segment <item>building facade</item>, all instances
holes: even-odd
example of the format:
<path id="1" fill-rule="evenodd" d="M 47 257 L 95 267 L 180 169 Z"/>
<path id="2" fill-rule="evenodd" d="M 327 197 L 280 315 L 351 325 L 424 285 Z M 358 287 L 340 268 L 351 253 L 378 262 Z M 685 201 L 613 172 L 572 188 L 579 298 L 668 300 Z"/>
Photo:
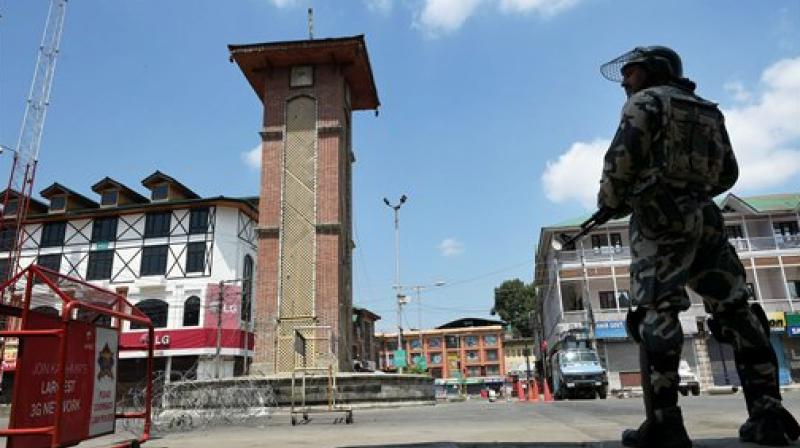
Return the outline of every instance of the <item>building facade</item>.
<path id="1" fill-rule="evenodd" d="M 357 371 L 373 371 L 378 369 L 378 345 L 375 335 L 375 322 L 381 319 L 380 316 L 364 308 L 353 306 L 353 313 L 352 317 L 353 325 L 353 333 L 352 338 L 353 344 L 352 349 L 354 368 Z"/>
<path id="2" fill-rule="evenodd" d="M 259 281 L 257 291 L 257 370 L 264 373 L 286 373 L 301 365 L 316 366 L 331 364 L 343 370 L 351 370 L 352 298 L 352 166 L 355 160 L 352 144 L 352 111 L 377 109 L 379 102 L 363 35 L 354 37 L 265 43 L 229 46 L 231 61 L 237 64 L 263 104 L 262 157 L 258 237 Z M 310 341 L 300 354 L 296 351 L 298 341 Z"/>
<path id="3" fill-rule="evenodd" d="M 56 182 L 40 192 L 47 202 L 32 201 L 26 223 L 19 233 L 6 226 L 0 234 L 0 271 L 13 268 L 11 246 L 14 238 L 20 237 L 19 266 L 24 267 L 34 263 L 123 295 L 153 321 L 156 336 L 155 369 L 170 372 L 196 371 L 195 378 L 227 377 L 246 372 L 253 353 L 252 300 L 255 280 L 257 199 L 222 197 L 202 198 L 170 176 L 157 171 L 141 182 L 148 191 L 147 197 L 108 177 L 91 186 L 98 197 L 95 201 Z M 122 351 L 119 372 L 122 377 L 128 372 L 133 379 L 144 366 L 146 352 L 142 351 Z M 145 345 L 147 331 L 125 322 L 119 344 L 135 347 Z M 15 346 L 6 349 L 3 369 L 13 373 L 15 366 Z M 39 309 L 45 312 L 58 312 L 54 309 Z"/>
<path id="4" fill-rule="evenodd" d="M 572 327 L 588 327 L 594 335 L 600 357 L 608 370 L 610 389 L 640 385 L 638 349 L 625 331 L 624 320 L 630 303 L 629 288 L 630 243 L 627 220 L 612 221 L 596 229 L 575 245 L 558 252 L 551 249 L 551 242 L 557 235 L 577 233 L 582 219 L 542 228 L 536 255 L 536 283 L 541 286 L 543 298 L 541 335 L 552 347 L 560 332 Z M 769 317 L 772 333 L 771 338 L 779 360 L 780 381 L 783 385 L 800 380 L 800 257 L 800 193 L 739 198 L 732 193 L 717 201 L 724 214 L 726 235 L 737 251 L 746 271 L 748 285 L 755 300 L 763 306 Z M 720 344 L 710 335 L 706 324 L 707 314 L 699 296 L 688 290 L 692 303 L 691 308 L 680 315 L 685 340 L 682 356 L 696 372 L 703 387 L 738 383 L 732 350 L 728 345 Z"/>
<path id="5" fill-rule="evenodd" d="M 411 366 L 418 364 L 415 359 L 422 357 L 427 372 L 433 377 L 439 394 L 448 392 L 448 388 L 454 389 L 460 385 L 466 385 L 467 391 L 471 393 L 488 386 L 499 388 L 502 384 L 506 373 L 505 356 L 503 343 L 504 323 L 485 319 L 467 318 L 456 320 L 431 330 L 413 331 L 404 331 L 402 335 L 403 346 L 406 356 L 406 365 Z M 380 333 L 376 335 L 379 345 L 379 361 L 381 369 L 388 372 L 397 372 L 395 357 L 398 346 L 398 333 Z"/>

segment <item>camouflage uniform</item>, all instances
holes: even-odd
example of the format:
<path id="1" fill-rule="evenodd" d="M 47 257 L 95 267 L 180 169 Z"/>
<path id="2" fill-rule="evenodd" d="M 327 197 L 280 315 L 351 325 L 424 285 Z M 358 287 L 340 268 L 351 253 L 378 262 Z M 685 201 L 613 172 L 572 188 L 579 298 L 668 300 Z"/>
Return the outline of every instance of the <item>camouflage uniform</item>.
<path id="1" fill-rule="evenodd" d="M 746 286 L 744 269 L 735 251 L 724 236 L 722 213 L 711 198 L 731 188 L 738 177 L 738 168 L 724 124 L 724 118 L 715 105 L 693 94 L 689 87 L 672 84 L 646 88 L 630 96 L 623 108 L 620 125 L 605 156 L 598 205 L 616 210 L 618 217 L 631 212 L 630 229 L 632 260 L 630 269 L 632 298 L 640 317 L 637 334 L 649 373 L 652 409 L 676 409 L 679 378 L 677 372 L 684 335 L 677 314 L 691 305 L 685 285 L 702 296 L 706 310 L 714 316 L 715 333 L 720 339 L 733 344 L 738 371 L 746 394 L 748 409 L 753 416 L 755 404 L 762 408 L 772 406 L 780 397 L 777 385 L 777 364 L 762 317 L 748 306 L 749 291 Z"/>

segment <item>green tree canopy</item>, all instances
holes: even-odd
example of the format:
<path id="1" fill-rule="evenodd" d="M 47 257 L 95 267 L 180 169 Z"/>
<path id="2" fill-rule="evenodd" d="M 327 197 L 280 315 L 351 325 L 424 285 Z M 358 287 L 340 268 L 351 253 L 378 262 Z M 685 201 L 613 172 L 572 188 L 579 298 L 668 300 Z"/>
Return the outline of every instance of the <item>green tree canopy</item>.
<path id="1" fill-rule="evenodd" d="M 492 314 L 497 314 L 505 321 L 511 325 L 512 329 L 516 336 L 525 337 L 530 337 L 534 334 L 531 325 L 531 313 L 536 310 L 536 290 L 533 284 L 526 285 L 524 282 L 518 279 L 504 281 L 501 285 L 495 288 L 494 293 L 494 306 L 492 310 Z"/>

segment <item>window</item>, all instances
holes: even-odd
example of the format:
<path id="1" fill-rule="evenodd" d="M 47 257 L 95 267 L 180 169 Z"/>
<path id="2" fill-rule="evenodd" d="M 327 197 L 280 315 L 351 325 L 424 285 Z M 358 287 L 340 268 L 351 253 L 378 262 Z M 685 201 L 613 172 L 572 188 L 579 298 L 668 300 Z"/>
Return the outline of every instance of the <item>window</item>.
<path id="1" fill-rule="evenodd" d="M 141 255 L 141 262 L 140 271 L 141 275 L 163 275 L 166 271 L 166 266 L 168 246 L 164 245 L 157 246 L 147 246 L 143 248 Z"/>
<path id="2" fill-rule="evenodd" d="M 61 258 L 61 254 L 50 254 L 46 255 L 42 255 L 38 256 L 36 264 L 43 267 L 47 268 L 56 272 L 60 271 Z"/>
<path id="3" fill-rule="evenodd" d="M 11 226 L 4 226 L 0 231 L 0 250 L 5 251 L 12 251 L 16 242 L 16 236 L 17 238 L 16 228 Z"/>
<path id="4" fill-rule="evenodd" d="M 787 285 L 791 299 L 796 299 L 800 298 L 800 280 L 791 280 L 787 282 Z"/>
<path id="5" fill-rule="evenodd" d="M 476 366 L 472 366 L 474 367 L 468 367 L 467 370 L 467 376 L 470 377 L 477 377 L 481 376 L 481 371 L 480 367 Z"/>
<path id="6" fill-rule="evenodd" d="M 493 335 L 488 335 L 484 336 L 484 344 L 487 346 L 495 346 L 497 343 L 497 336 Z"/>
<path id="7" fill-rule="evenodd" d="M 447 349 L 448 348 L 458 348 L 459 346 L 459 340 L 460 340 L 458 336 L 445 336 L 445 341 Z"/>
<path id="8" fill-rule="evenodd" d="M 110 279 L 112 274 L 113 261 L 114 255 L 114 250 L 104 250 L 100 251 L 90 251 L 88 258 L 88 265 L 86 277 L 87 280 L 93 280 Z"/>
<path id="9" fill-rule="evenodd" d="M 617 307 L 616 301 L 614 297 L 614 291 L 600 291 L 599 293 L 600 309 L 616 309 Z"/>
<path id="10" fill-rule="evenodd" d="M 251 314 L 253 290 L 253 258 L 249 255 L 245 255 L 243 264 L 242 287 L 241 316 L 241 321 L 249 322 L 251 318 Z M 368 334 L 372 334 L 370 331 Z"/>
<path id="11" fill-rule="evenodd" d="M 439 338 L 432 338 L 428 339 L 428 344 L 429 348 L 437 348 L 441 347 L 441 339 Z"/>
<path id="12" fill-rule="evenodd" d="M 205 266 L 206 242 L 194 242 L 187 244 L 186 261 L 186 272 L 205 272 Z"/>
<path id="13" fill-rule="evenodd" d="M 486 350 L 485 353 L 487 362 L 488 361 L 497 361 L 498 359 L 498 354 L 497 350 Z"/>
<path id="14" fill-rule="evenodd" d="M 0 282 L 4 282 L 5 280 L 10 279 L 9 271 L 11 266 L 10 259 L 6 258 L 7 259 L 0 259 Z"/>
<path id="15" fill-rule="evenodd" d="M 4 210 L 4 215 L 8 215 L 9 216 L 14 215 L 17 213 L 18 209 L 18 200 L 16 199 L 9 199 Z"/>
<path id="16" fill-rule="evenodd" d="M 117 205 L 118 201 L 118 190 L 107 190 L 101 193 L 101 206 L 113 206 Z"/>
<path id="17" fill-rule="evenodd" d="M 631 303 L 630 299 L 629 292 L 628 290 L 619 290 L 619 293 L 617 298 L 618 300 L 619 308 L 623 308 L 626 309 L 630 307 Z"/>
<path id="18" fill-rule="evenodd" d="M 198 208 L 190 210 L 189 234 L 201 234 L 206 233 L 208 229 L 209 208 Z"/>
<path id="19" fill-rule="evenodd" d="M 430 353 L 429 356 L 430 360 L 430 364 L 441 364 L 442 362 L 442 354 L 437 352 L 435 353 Z"/>
<path id="20" fill-rule="evenodd" d="M 786 236 L 792 236 L 798 234 L 798 225 L 797 221 L 785 221 L 783 222 L 775 222 L 774 225 L 775 234 Z"/>
<path id="21" fill-rule="evenodd" d="M 749 300 L 757 301 L 757 297 L 755 288 L 753 283 L 746 283 L 746 286 L 750 295 Z"/>
<path id="22" fill-rule="evenodd" d="M 66 227 L 66 222 L 51 222 L 43 225 L 40 247 L 46 247 L 63 246 L 64 242 Z"/>
<path id="23" fill-rule="evenodd" d="M 157 299 L 148 299 L 140 302 L 134 306 L 148 317 L 149 317 L 154 328 L 163 328 L 167 326 L 168 309 L 168 305 L 165 301 Z M 142 329 L 146 328 L 145 326 L 131 321 L 131 329 Z"/>
<path id="24" fill-rule="evenodd" d="M 184 305 L 183 322 L 183 326 L 199 326 L 200 310 L 200 301 L 199 297 L 195 296 L 191 296 L 185 301 Z"/>
<path id="25" fill-rule="evenodd" d="M 466 336 L 464 339 L 465 345 L 468 347 L 474 347 L 478 345 L 478 338 L 475 336 L 469 335 L 471 336 Z"/>
<path id="26" fill-rule="evenodd" d="M 622 237 L 620 233 L 612 233 L 610 234 L 611 242 L 611 246 L 615 248 L 621 248 L 622 244 Z"/>
<path id="27" fill-rule="evenodd" d="M 603 247 L 608 246 L 608 236 L 605 234 L 595 234 L 591 236 L 591 243 L 593 249 L 598 250 Z"/>
<path id="28" fill-rule="evenodd" d="M 104 218 L 96 218 L 93 222 L 91 242 L 103 242 L 116 241 L 116 237 L 118 221 L 118 217 L 106 217 Z"/>
<path id="29" fill-rule="evenodd" d="M 743 238 L 743 233 L 741 225 L 724 225 L 724 232 L 727 239 Z"/>
<path id="30" fill-rule="evenodd" d="M 151 200 L 156 201 L 166 200 L 168 197 L 168 184 L 163 184 L 154 187 L 151 192 Z"/>
<path id="31" fill-rule="evenodd" d="M 490 366 L 486 366 L 486 374 L 490 376 L 496 376 L 500 374 L 499 370 L 499 366 L 495 365 L 488 365 Z"/>
<path id="32" fill-rule="evenodd" d="M 50 205 L 49 210 L 52 212 L 60 212 L 65 210 L 66 206 L 66 196 L 55 196 L 50 199 Z"/>
<path id="33" fill-rule="evenodd" d="M 576 282 L 569 282 L 569 284 L 561 283 L 561 290 L 563 309 L 565 312 L 570 311 L 581 311 L 584 309 L 583 305 L 583 301 L 578 289 L 573 283 Z"/>
<path id="34" fill-rule="evenodd" d="M 413 338 L 415 339 L 411 339 L 410 342 L 411 349 L 416 350 L 418 350 L 422 347 L 421 340 L 417 338 Z"/>
<path id="35" fill-rule="evenodd" d="M 170 232 L 170 226 L 171 212 L 162 212 L 160 213 L 149 213 L 146 215 L 145 230 L 145 237 L 147 238 L 168 236 Z"/>
<path id="36" fill-rule="evenodd" d="M 471 362 L 478 362 L 479 360 L 479 356 L 478 351 L 474 350 L 467 351 L 467 360 Z"/>

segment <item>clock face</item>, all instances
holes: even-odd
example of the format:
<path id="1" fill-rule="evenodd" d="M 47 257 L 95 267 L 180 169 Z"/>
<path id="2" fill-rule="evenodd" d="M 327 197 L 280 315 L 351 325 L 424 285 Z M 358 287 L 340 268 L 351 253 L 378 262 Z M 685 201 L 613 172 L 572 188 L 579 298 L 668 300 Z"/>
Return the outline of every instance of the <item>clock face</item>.
<path id="1" fill-rule="evenodd" d="M 290 83 L 290 87 L 305 87 L 313 85 L 313 66 L 295 66 L 291 68 Z"/>

